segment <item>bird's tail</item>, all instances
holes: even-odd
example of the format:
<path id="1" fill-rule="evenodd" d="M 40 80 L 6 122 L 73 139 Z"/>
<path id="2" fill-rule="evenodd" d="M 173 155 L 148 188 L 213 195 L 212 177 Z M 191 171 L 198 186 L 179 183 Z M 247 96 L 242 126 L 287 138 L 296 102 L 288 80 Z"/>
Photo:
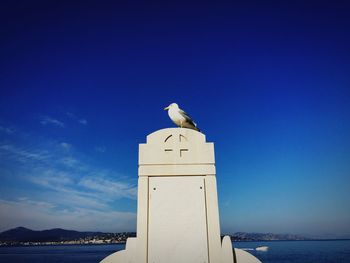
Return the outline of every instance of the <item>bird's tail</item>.
<path id="1" fill-rule="evenodd" d="M 193 121 L 194 126 L 194 130 L 199 131 L 197 132 L 201 132 L 202 131 L 198 128 L 196 123 L 194 122 Z"/>
<path id="2" fill-rule="evenodd" d="M 201 132 L 201 130 L 197 127 L 195 125 L 194 130 L 195 130 L 199 132 Z"/>

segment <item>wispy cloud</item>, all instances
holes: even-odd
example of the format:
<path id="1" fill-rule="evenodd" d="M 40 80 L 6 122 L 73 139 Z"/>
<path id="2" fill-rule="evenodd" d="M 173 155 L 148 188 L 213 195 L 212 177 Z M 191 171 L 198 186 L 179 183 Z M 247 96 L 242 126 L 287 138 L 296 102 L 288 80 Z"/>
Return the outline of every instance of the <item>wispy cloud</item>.
<path id="1" fill-rule="evenodd" d="M 96 191 L 100 193 L 108 194 L 110 196 L 114 198 L 120 198 L 124 197 L 125 198 L 136 199 L 137 191 L 136 186 L 128 183 L 115 181 L 98 177 L 84 177 L 79 181 L 79 185 L 87 188 L 90 190 Z"/>
<path id="2" fill-rule="evenodd" d="M 43 116 L 40 121 L 42 125 L 52 125 L 63 128 L 65 126 L 64 123 L 58 120 L 48 116 Z"/>
<path id="3" fill-rule="evenodd" d="M 106 147 L 100 146 L 99 147 L 95 147 L 95 151 L 102 153 L 105 153 L 106 151 Z"/>
<path id="4" fill-rule="evenodd" d="M 63 205 L 68 206 L 73 206 L 88 207 L 98 209 L 107 209 L 116 200 L 123 198 L 134 200 L 136 200 L 137 192 L 137 188 L 135 184 L 117 180 L 110 178 L 104 178 L 105 174 L 93 174 L 81 176 L 81 172 L 73 171 L 64 172 L 60 170 L 52 168 L 45 168 L 41 167 L 34 170 L 33 174 L 27 174 L 26 179 L 35 184 L 45 188 L 48 191 L 52 192 L 51 195 Z"/>
<path id="5" fill-rule="evenodd" d="M 72 147 L 72 145 L 68 143 L 64 142 L 61 142 L 60 145 L 64 150 L 70 150 Z"/>
<path id="6" fill-rule="evenodd" d="M 34 170 L 34 174 L 27 174 L 27 179 L 28 179 L 32 182 L 39 185 L 44 186 L 47 188 L 56 190 L 60 190 L 64 187 L 71 184 L 74 184 L 74 182 L 70 175 L 68 173 L 57 170 L 51 169 L 44 169 L 40 168 Z"/>
<path id="7" fill-rule="evenodd" d="M 114 210 L 110 208 L 109 203 L 116 199 L 110 198 L 104 194 L 99 194 L 95 191 L 90 191 L 81 187 L 77 186 L 80 179 L 74 178 L 78 176 L 75 174 L 67 173 L 54 169 L 44 171 L 40 171 L 38 168 L 34 174 L 27 175 L 27 180 L 41 187 L 47 196 L 45 200 L 51 200 L 51 202 L 56 204 L 57 207 L 64 207 L 67 209 L 74 210 L 78 208 L 86 208 L 100 210 Z"/>
<path id="8" fill-rule="evenodd" d="M 76 118 L 75 114 L 74 114 L 71 112 L 66 112 L 66 115 L 70 118 Z"/>
<path id="9" fill-rule="evenodd" d="M 15 132 L 15 129 L 12 127 L 10 127 L 0 126 L 0 132 L 5 132 L 3 133 L 11 134 Z"/>
<path id="10" fill-rule="evenodd" d="M 87 125 L 88 123 L 88 121 L 84 118 L 79 117 L 75 114 L 71 112 L 66 112 L 66 116 L 73 120 L 77 121 L 79 124 L 83 125 Z"/>
<path id="11" fill-rule="evenodd" d="M 17 199 L 19 201 L 23 203 L 24 203 L 35 206 L 40 207 L 49 208 L 51 209 L 57 207 L 52 203 L 41 201 L 36 201 L 32 200 L 27 197 L 21 197 Z M 1 198 L 0 201 L 1 203 Z"/>
<path id="12" fill-rule="evenodd" d="M 23 149 L 10 144 L 3 144 L 1 145 L 0 146 L 0 151 L 4 152 L 8 154 L 8 157 L 12 157 L 19 161 L 23 162 L 32 160 L 41 161 L 45 160 L 51 157 L 48 151 L 38 150 L 33 150 Z"/>
<path id="13" fill-rule="evenodd" d="M 78 122 L 83 125 L 87 125 L 88 123 L 86 119 L 79 119 Z"/>
<path id="14" fill-rule="evenodd" d="M 62 159 L 60 160 L 62 164 L 63 164 L 67 167 L 73 168 L 77 168 L 77 166 L 79 163 L 80 162 L 76 159 L 72 157 L 69 156 L 67 157 L 60 158 Z"/>
<path id="15" fill-rule="evenodd" d="M 135 230 L 136 224 L 136 214 L 128 212 L 108 211 L 99 211 L 92 209 L 85 208 L 65 209 L 57 209 L 55 205 L 51 203 L 27 199 L 23 200 L 10 200 L 0 199 L 0 210 L 3 214 L 0 218 L 0 231 L 6 230 L 18 226 L 25 226 L 34 229 L 40 230 L 44 228 L 54 228 L 58 227 L 68 229 L 74 229 L 84 231 L 113 231 L 117 232 L 122 231 L 131 231 Z"/>
<path id="16" fill-rule="evenodd" d="M 25 182 L 25 187 L 15 201 L 7 198 L 0 191 L 0 207 L 1 215 L 6 212 L 6 217 L 0 216 L 0 228 L 5 225 L 12 226 L 25 225 L 40 228 L 55 227 L 62 227 L 74 229 L 95 230 L 101 225 L 101 230 L 105 229 L 110 231 L 118 226 L 117 220 L 125 221 L 120 226 L 127 226 L 134 230 L 133 222 L 136 213 L 119 212 L 115 206 L 116 202 L 122 204 L 127 200 L 135 203 L 137 190 L 136 180 L 104 167 L 93 165 L 93 161 L 87 156 L 78 151 L 73 145 L 65 141 L 58 142 L 53 140 L 45 140 L 33 137 L 27 133 L 23 138 L 15 138 L 0 144 L 0 150 L 1 162 L 7 164 L 0 167 L 3 176 L 8 176 L 9 180 Z M 127 227 L 119 229 L 125 231 Z M 36 219 L 39 223 L 33 223 Z M 110 217 L 115 214 L 115 218 Z"/>

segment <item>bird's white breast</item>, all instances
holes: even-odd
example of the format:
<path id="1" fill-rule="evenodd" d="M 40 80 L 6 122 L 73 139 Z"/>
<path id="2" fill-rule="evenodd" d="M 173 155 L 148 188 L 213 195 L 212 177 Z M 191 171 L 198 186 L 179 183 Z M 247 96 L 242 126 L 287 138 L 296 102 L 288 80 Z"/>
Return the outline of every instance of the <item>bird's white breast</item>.
<path id="1" fill-rule="evenodd" d="M 170 118 L 176 125 L 181 126 L 181 123 L 185 122 L 186 119 L 179 113 L 178 109 L 171 108 L 168 110 L 168 114 Z"/>

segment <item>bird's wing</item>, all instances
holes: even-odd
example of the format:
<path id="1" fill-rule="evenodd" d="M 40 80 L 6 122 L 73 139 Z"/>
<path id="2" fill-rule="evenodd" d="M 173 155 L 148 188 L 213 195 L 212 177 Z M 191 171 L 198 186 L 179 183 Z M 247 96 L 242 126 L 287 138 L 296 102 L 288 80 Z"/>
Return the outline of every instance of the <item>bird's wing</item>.
<path id="1" fill-rule="evenodd" d="M 195 127 L 197 126 L 196 124 L 186 112 L 180 109 L 179 108 L 179 112 L 186 120 L 186 121 Z"/>

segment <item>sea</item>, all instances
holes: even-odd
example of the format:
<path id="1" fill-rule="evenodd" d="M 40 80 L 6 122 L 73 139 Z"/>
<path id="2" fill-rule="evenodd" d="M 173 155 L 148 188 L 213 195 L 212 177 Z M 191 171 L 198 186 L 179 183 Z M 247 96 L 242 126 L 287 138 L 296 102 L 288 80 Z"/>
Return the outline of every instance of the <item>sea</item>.
<path id="1" fill-rule="evenodd" d="M 244 249 L 258 258 L 264 263 L 350 263 L 350 240 L 328 240 L 324 241 L 274 241 L 252 242 L 234 242 L 234 247 Z M 7 247 L 0 247 L 0 262 L 3 263 L 85 263 L 97 263 L 110 254 L 125 248 L 125 244 L 111 244 L 109 245 L 65 245 L 43 246 L 29 246 Z M 267 246 L 268 251 L 257 251 L 256 247 Z"/>

